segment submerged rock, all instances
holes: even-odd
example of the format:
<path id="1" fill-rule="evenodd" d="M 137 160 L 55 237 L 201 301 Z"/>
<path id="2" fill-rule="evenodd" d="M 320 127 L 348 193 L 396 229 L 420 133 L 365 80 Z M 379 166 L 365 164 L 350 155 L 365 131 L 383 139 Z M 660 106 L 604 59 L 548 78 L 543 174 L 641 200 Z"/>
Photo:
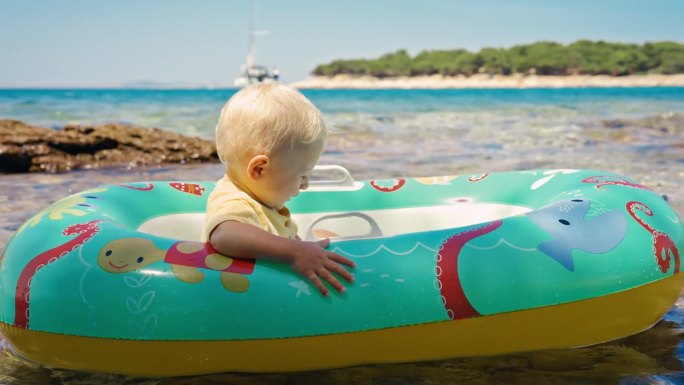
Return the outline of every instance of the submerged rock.
<path id="1" fill-rule="evenodd" d="M 17 120 L 0 120 L 0 173 L 50 172 L 55 173 L 81 169 L 89 169 L 125 165 L 131 167 L 175 163 L 187 163 L 218 162 L 215 144 L 211 141 L 198 138 L 185 136 L 155 128 L 147 128 L 124 124 L 113 123 L 98 125 L 68 125 L 59 130 L 29 125 Z"/>
<path id="2" fill-rule="evenodd" d="M 618 119 L 604 120 L 603 123 L 604 127 L 611 129 L 640 128 L 644 128 L 661 132 L 667 134 L 679 134 L 684 133 L 684 114 L 676 113 L 669 113 L 660 115 L 647 117 L 639 119 Z"/>

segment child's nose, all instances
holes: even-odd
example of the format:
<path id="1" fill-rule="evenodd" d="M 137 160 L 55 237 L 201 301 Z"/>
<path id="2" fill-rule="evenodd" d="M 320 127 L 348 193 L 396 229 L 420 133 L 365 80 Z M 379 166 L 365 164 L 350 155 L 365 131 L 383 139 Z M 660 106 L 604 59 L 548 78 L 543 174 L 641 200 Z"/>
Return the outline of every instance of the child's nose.
<path id="1" fill-rule="evenodd" d="M 309 182 L 308 177 L 303 177 L 301 182 L 300 185 L 300 190 L 306 190 L 309 186 Z"/>

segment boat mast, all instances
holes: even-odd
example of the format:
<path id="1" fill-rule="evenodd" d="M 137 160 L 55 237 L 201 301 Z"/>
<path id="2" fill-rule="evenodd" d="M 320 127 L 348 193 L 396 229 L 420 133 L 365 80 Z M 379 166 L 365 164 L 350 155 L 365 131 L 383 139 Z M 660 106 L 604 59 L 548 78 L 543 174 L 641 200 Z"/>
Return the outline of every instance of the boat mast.
<path id="1" fill-rule="evenodd" d="M 256 35 L 255 26 L 256 0 L 251 0 L 251 7 L 252 5 L 250 16 L 248 23 L 248 33 L 247 31 L 248 39 L 248 53 L 246 63 L 247 68 L 253 67 L 256 63 L 255 57 L 256 55 L 255 39 Z"/>

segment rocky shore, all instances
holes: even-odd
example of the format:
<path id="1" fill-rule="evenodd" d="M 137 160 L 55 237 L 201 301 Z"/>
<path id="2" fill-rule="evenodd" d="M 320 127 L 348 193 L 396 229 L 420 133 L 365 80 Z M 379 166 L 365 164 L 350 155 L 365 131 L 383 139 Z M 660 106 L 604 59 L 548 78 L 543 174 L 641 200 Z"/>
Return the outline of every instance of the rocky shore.
<path id="1" fill-rule="evenodd" d="M 59 130 L 29 125 L 23 122 L 14 120 L 0 120 L 0 173 L 17 173 L 36 172 L 57 173 L 82 169 L 94 169 L 113 166 L 124 166 L 131 167 L 157 165 L 173 163 L 179 164 L 209 162 L 219 162 L 214 142 L 194 137 L 189 137 L 155 128 L 147 128 L 115 123 L 96 125 L 68 125 Z"/>
<path id="2" fill-rule="evenodd" d="M 621 76 L 593 75 L 549 76 L 516 74 L 507 76 L 501 75 L 478 74 L 470 76 L 446 76 L 439 75 L 425 76 L 376 78 L 369 76 L 355 76 L 342 74 L 330 77 L 322 76 L 316 76 L 290 84 L 295 87 L 302 89 L 426 89 L 493 88 L 569 88 L 592 87 L 639 87 L 684 86 L 684 74 L 670 75 L 643 75 Z"/>

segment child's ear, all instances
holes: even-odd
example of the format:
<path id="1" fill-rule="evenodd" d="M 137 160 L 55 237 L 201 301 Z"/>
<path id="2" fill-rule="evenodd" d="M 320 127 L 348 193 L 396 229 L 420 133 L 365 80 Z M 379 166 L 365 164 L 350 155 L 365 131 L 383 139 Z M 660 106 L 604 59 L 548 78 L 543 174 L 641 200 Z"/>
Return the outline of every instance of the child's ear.
<path id="1" fill-rule="evenodd" d="M 250 178 L 254 180 L 257 180 L 261 178 L 270 164 L 270 158 L 266 155 L 261 154 L 253 157 L 249 162 L 247 166 L 247 173 Z"/>

